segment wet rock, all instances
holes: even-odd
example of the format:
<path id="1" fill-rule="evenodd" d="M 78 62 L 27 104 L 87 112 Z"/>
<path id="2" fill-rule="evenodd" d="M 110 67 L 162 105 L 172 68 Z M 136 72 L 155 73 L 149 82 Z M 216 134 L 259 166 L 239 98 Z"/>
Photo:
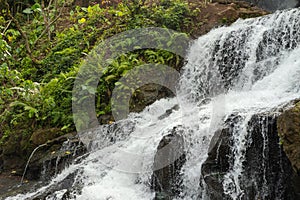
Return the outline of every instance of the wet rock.
<path id="1" fill-rule="evenodd" d="M 158 146 L 156 155 L 155 155 L 153 167 L 154 171 L 152 176 L 151 185 L 152 189 L 154 189 L 156 193 L 155 199 L 172 199 L 180 194 L 182 181 L 181 177 L 181 173 L 180 171 L 186 159 L 184 149 L 184 143 L 183 138 L 180 134 L 176 128 L 174 128 L 172 133 L 163 137 Z"/>
<path id="2" fill-rule="evenodd" d="M 273 113 L 263 114 L 254 115 L 249 121 L 247 129 L 248 135 L 245 142 L 247 147 L 245 152 L 245 161 L 242 163 L 243 167 L 243 172 L 241 177 L 239 177 L 241 188 L 244 192 L 240 199 L 283 199 L 281 200 L 299 199 L 298 183 L 299 177 L 293 170 L 290 162 L 279 144 L 279 138 L 277 132 L 277 118 Z M 234 128 L 240 119 L 240 116 L 233 116 L 226 121 L 227 126 L 222 130 L 217 131 L 211 143 L 207 160 L 205 162 L 202 167 L 202 176 L 207 186 L 207 190 L 208 196 L 212 199 L 230 199 L 230 196 L 224 194 L 223 183 L 225 174 L 233 169 L 234 146 L 233 135 Z"/>
<path id="3" fill-rule="evenodd" d="M 75 180 L 77 171 L 75 172 L 70 174 L 60 182 L 57 183 L 53 185 L 46 189 L 46 191 L 38 193 L 38 194 L 31 198 L 34 200 L 41 200 L 56 199 L 63 200 L 74 199 L 76 198 L 73 193 L 76 193 L 79 189 L 78 185 L 74 185 Z"/>
<path id="4" fill-rule="evenodd" d="M 25 177 L 30 180 L 48 180 L 56 174 L 60 172 L 67 166 L 76 158 L 86 153 L 86 148 L 74 134 L 69 134 L 59 137 L 47 142 L 45 146 L 43 146 L 36 151 L 32 157 L 29 163 L 28 167 L 26 171 Z"/>
<path id="5" fill-rule="evenodd" d="M 231 152 L 231 147 L 233 143 L 232 138 L 232 133 L 234 124 L 239 120 L 239 116 L 232 116 L 227 122 L 228 126 L 222 130 L 218 130 L 213 137 L 208 151 L 208 157 L 202 166 L 201 173 L 204 180 L 207 186 L 207 195 L 213 200 L 229 199 L 229 197 L 224 194 L 222 182 L 223 182 L 223 178 L 226 173 L 229 169 L 233 162 L 233 160 L 228 158 Z"/>
<path id="6" fill-rule="evenodd" d="M 70 133 L 48 141 L 38 147 L 32 157 L 29 161 L 22 184 L 21 181 L 25 166 L 18 168 L 8 175 L 7 172 L 0 174 L 0 179 L 2 174 L 10 183 L 7 187 L 1 186 L 1 180 L 0 183 L 0 191 L 6 188 L 6 192 L 0 192 L 0 199 L 4 198 L 4 197 L 16 195 L 22 193 L 31 192 L 46 185 L 53 177 L 55 175 L 59 173 L 69 165 L 74 162 L 81 162 L 82 159 L 88 155 L 86 148 L 79 140 L 75 133 Z M 51 186 L 47 190 L 37 194 L 33 199 L 68 199 L 68 197 L 72 191 L 76 190 L 77 186 L 73 185 L 75 178 L 76 171 L 71 173 L 60 182 Z M 64 194 L 60 192 L 65 191 Z M 58 193 L 55 191 L 61 191 Z M 59 196 L 61 198 L 55 198 Z"/>
<path id="7" fill-rule="evenodd" d="M 281 139 L 281 142 L 283 146 L 283 148 L 291 163 L 294 169 L 300 177 L 300 102 L 298 102 L 291 108 L 285 111 L 278 117 L 278 121 L 277 123 L 279 135 Z"/>
<path id="8" fill-rule="evenodd" d="M 165 87 L 161 86 L 157 84 L 146 84 L 138 89 L 133 95 L 130 102 L 130 111 L 133 112 L 138 112 L 142 111 L 145 107 L 151 104 L 160 99 L 169 97 L 173 97 L 174 95 L 172 92 L 172 91 Z"/>
<path id="9" fill-rule="evenodd" d="M 174 110 L 178 110 L 179 109 L 179 105 L 177 104 L 171 108 L 167 110 L 166 111 L 163 115 L 159 116 L 158 119 L 161 120 L 167 117 L 172 114 L 172 113 Z"/>
<path id="10" fill-rule="evenodd" d="M 298 199 L 297 190 L 294 184 L 294 180 L 298 177 L 293 171 L 290 162 L 279 143 L 278 133 L 276 124 L 277 122 L 277 117 L 273 114 L 268 114 L 266 115 L 262 114 L 253 116 L 249 123 L 249 131 L 251 135 L 250 137 L 251 143 L 246 152 L 246 160 L 244 164 L 244 176 L 242 182 L 244 182 L 245 194 L 246 197 L 253 197 L 263 199 Z"/>

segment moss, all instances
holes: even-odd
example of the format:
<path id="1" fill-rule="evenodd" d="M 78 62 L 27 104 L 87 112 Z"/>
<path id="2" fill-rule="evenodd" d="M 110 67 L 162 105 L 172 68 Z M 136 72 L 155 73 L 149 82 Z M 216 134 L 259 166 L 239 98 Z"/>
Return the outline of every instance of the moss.
<path id="1" fill-rule="evenodd" d="M 30 142 L 31 140 L 33 144 L 38 146 L 39 145 L 45 144 L 48 141 L 52 140 L 56 138 L 60 135 L 61 135 L 61 130 L 58 128 L 50 128 L 48 129 L 39 129 L 33 132 L 30 138 Z"/>

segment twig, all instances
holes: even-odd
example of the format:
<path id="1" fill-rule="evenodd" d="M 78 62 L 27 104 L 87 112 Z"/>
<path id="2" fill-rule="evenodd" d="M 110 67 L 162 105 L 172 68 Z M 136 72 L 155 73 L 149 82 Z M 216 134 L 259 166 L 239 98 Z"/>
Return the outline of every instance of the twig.
<path id="1" fill-rule="evenodd" d="M 22 37 L 23 37 L 25 41 L 25 45 L 27 52 L 28 55 L 32 61 L 36 64 L 40 63 L 39 62 L 36 58 L 33 57 L 29 42 L 28 38 L 24 31 L 22 29 L 20 24 L 19 24 L 18 20 L 15 19 L 10 12 L 9 5 L 7 2 L 5 2 L 7 7 L 7 13 L 8 15 L 15 24 L 17 29 L 20 33 Z"/>
<path id="2" fill-rule="evenodd" d="M 65 1 L 61 9 L 60 10 L 59 14 L 57 15 L 55 19 L 53 19 L 49 24 L 48 21 L 49 20 L 45 19 L 45 15 L 43 13 L 44 18 L 44 22 L 46 27 L 36 40 L 34 41 L 33 45 L 35 45 L 38 41 L 39 40 L 48 32 L 48 33 L 49 40 L 49 42 L 51 38 L 50 37 L 51 35 L 49 35 L 50 34 L 51 34 L 50 31 L 49 31 L 52 24 L 56 22 L 60 17 L 62 14 L 63 9 L 65 6 L 66 2 Z M 50 8 L 50 3 L 52 3 L 52 1 L 50 1 L 48 6 L 47 9 L 48 11 Z"/>
<path id="3" fill-rule="evenodd" d="M 2 33 L 2 35 L 4 35 L 6 31 L 9 27 L 12 21 L 12 19 L 11 21 L 10 19 L 8 24 Z"/>

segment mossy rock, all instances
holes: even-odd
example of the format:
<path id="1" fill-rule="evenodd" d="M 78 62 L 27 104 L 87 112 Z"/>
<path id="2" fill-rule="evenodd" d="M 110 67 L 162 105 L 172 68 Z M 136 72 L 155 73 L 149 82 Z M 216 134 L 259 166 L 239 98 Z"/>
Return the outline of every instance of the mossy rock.
<path id="1" fill-rule="evenodd" d="M 50 128 L 48 129 L 39 129 L 33 132 L 30 139 L 34 145 L 39 145 L 47 143 L 47 141 L 53 140 L 53 139 L 58 137 L 58 136 L 62 135 L 61 130 L 58 128 Z"/>

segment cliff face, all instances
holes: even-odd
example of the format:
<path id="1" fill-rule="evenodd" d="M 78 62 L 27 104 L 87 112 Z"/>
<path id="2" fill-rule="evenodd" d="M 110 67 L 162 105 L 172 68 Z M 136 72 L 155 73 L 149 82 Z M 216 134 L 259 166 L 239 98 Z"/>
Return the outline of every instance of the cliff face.
<path id="1" fill-rule="evenodd" d="M 279 136 L 280 136 L 282 145 L 284 150 L 292 165 L 296 173 L 300 176 L 300 102 L 297 102 L 294 106 L 289 109 L 285 111 L 279 116 L 277 124 Z"/>
<path id="2" fill-rule="evenodd" d="M 275 113 L 262 113 L 252 117 L 248 123 L 247 130 L 248 134 L 247 141 L 247 146 L 245 154 L 245 159 L 242 163 L 244 171 L 239 179 L 241 188 L 244 194 L 242 199 L 274 199 L 279 198 L 283 200 L 295 199 L 299 199 L 299 174 L 293 171 L 291 163 L 288 158 L 288 154 L 285 153 L 279 143 L 279 139 L 277 125 L 277 120 L 280 125 L 282 118 L 279 121 Z M 204 180 L 207 185 L 207 190 L 208 196 L 212 199 L 231 199 L 228 192 L 224 191 L 224 182 L 229 171 L 232 170 L 234 160 L 232 160 L 234 152 L 233 149 L 234 139 L 233 135 L 236 122 L 239 121 L 239 116 L 233 116 L 226 123 L 228 127 L 217 132 L 212 141 L 208 156 L 202 168 L 202 175 Z M 292 120 L 290 126 L 296 126 Z M 280 118 L 285 115 L 284 113 Z"/>
<path id="3" fill-rule="evenodd" d="M 251 117 L 247 125 L 246 150 L 242 152 L 244 159 L 240 163 L 243 167 L 243 173 L 239 177 L 240 189 L 244 192 L 240 199 L 278 199 L 287 200 L 300 198 L 300 114 L 300 101 L 281 113 L 275 112 L 257 114 Z M 201 178 L 206 184 L 206 192 L 209 199 L 215 200 L 232 199 L 230 196 L 230 188 L 224 187 L 224 182 L 230 178 L 234 179 L 234 177 L 228 177 L 229 171 L 234 171 L 234 158 L 236 153 L 235 144 L 235 130 L 243 118 L 237 114 L 231 116 L 226 120 L 224 128 L 215 133 L 210 145 L 208 152 L 208 156 L 202 167 Z M 172 188 L 175 182 L 178 190 L 182 188 L 180 181 L 173 180 L 180 180 L 181 175 L 180 170 L 186 160 L 180 159 L 161 170 L 153 172 L 153 176 L 159 184 L 152 183 L 155 186 L 160 185 L 160 188 L 152 187 L 156 192 L 157 196 L 164 194 L 166 199 L 170 199 L 179 192 L 171 192 L 167 193 L 161 188 Z M 165 157 L 172 153 L 176 153 L 176 149 L 183 149 L 178 146 L 167 153 Z M 156 152 L 159 153 L 161 143 Z M 164 143 L 166 139 L 164 137 L 161 142 Z M 163 156 L 158 153 L 156 157 Z M 199 184 L 204 184 L 201 180 Z"/>

